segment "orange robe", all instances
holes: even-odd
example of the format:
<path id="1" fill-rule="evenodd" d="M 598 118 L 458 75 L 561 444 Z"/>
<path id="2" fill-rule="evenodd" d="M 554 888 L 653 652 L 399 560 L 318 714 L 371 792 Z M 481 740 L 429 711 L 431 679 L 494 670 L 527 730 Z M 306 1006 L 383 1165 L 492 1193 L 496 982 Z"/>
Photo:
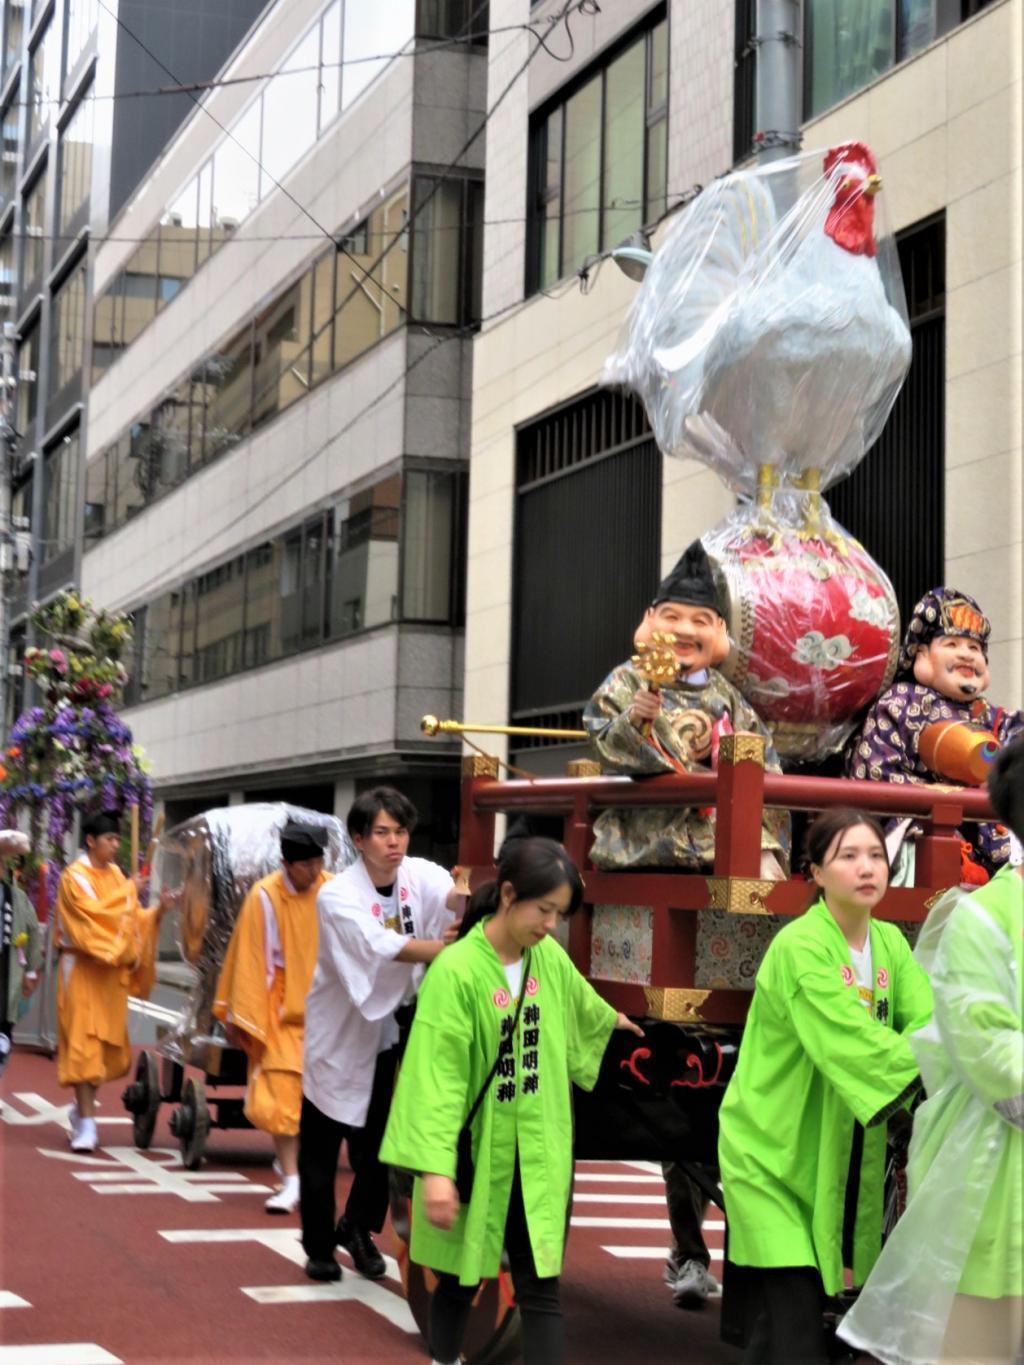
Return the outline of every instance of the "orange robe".
<path id="1" fill-rule="evenodd" d="M 296 892 L 280 870 L 255 883 L 242 905 L 219 977 L 213 1008 L 213 1015 L 242 1031 L 248 1059 L 247 1091 L 244 1111 L 251 1124 L 268 1133 L 289 1136 L 298 1135 L 302 1095 L 302 1064 L 306 1000 L 316 963 L 318 942 L 316 899 L 321 886 L 331 878 L 326 872 L 305 892 Z"/>
<path id="2" fill-rule="evenodd" d="M 100 870 L 84 854 L 64 871 L 59 884 L 55 940 L 59 954 L 58 987 L 58 1083 L 64 1087 L 84 1083 L 97 1086 L 128 1073 L 131 1061 L 128 1027 L 128 996 L 148 996 L 155 979 L 157 935 L 157 910 L 140 908 L 135 887 L 113 863 Z"/>

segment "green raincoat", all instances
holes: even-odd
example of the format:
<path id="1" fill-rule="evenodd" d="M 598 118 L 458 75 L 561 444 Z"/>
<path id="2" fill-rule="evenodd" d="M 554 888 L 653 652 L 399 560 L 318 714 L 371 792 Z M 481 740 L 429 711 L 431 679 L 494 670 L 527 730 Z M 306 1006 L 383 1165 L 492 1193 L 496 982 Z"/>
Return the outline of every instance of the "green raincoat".
<path id="1" fill-rule="evenodd" d="M 475 1174 L 472 1198 L 448 1232 L 432 1227 L 423 1211 L 420 1179 L 415 1182 L 410 1254 L 414 1262 L 457 1276 L 467 1286 L 498 1274 L 518 1145 L 525 1214 L 538 1277 L 553 1277 L 561 1272 L 573 1162 L 570 1082 L 591 1090 L 618 1014 L 587 983 L 555 940 L 546 938 L 533 948 L 513 1056 L 503 1061 L 473 1122 Z M 455 1176 L 457 1135 L 498 1053 L 502 1032 L 511 1026 L 516 1005 L 497 955 L 479 923 L 460 941 L 443 951 L 426 972 L 380 1155 L 382 1162 L 417 1173 Z"/>
<path id="2" fill-rule="evenodd" d="M 853 1238 L 854 1283 L 863 1283 L 880 1250 L 885 1156 L 885 1119 L 913 1095 L 919 1084 L 917 1062 L 904 1035 L 927 1024 L 932 1008 L 931 990 L 903 935 L 894 925 L 872 920 L 870 930 L 874 992 L 871 1015 L 860 1001 L 848 943 L 820 898 L 804 915 L 782 929 L 770 945 L 758 973 L 736 1069 L 720 1109 L 719 1157 L 729 1230 L 729 1257 L 736 1265 L 759 1267 L 817 1266 L 829 1295 L 843 1288 L 843 1223 L 855 1123 L 865 1126 Z"/>

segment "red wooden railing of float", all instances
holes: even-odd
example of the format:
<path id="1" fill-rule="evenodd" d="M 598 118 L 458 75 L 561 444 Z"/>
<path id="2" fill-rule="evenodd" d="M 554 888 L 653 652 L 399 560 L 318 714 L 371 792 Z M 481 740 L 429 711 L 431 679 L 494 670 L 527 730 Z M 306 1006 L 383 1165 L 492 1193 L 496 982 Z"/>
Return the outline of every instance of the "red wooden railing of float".
<path id="1" fill-rule="evenodd" d="M 959 882 L 961 857 L 958 830 L 964 823 L 993 818 L 984 790 L 893 784 L 768 773 L 764 768 L 764 742 L 754 735 L 733 735 L 722 741 L 717 772 L 634 780 L 628 777 L 582 776 L 529 780 L 497 780 L 497 763 L 479 756 L 464 759 L 459 864 L 470 870 L 473 886 L 492 874 L 496 815 L 526 813 L 563 818 L 563 842 L 585 878 L 586 907 L 570 921 L 568 950 L 579 969 L 588 975 L 591 961 L 591 906 L 606 904 L 653 907 L 650 986 L 595 979 L 594 986 L 616 1007 L 633 1015 L 709 1024 L 741 1023 L 750 1002 L 749 990 L 694 989 L 697 916 L 707 908 L 743 914 L 797 915 L 811 900 L 807 881 L 797 875 L 782 883 L 760 880 L 761 828 L 763 807 L 812 812 L 838 806 L 860 807 L 884 818 L 914 817 L 924 832 L 916 844 L 915 886 L 891 888 L 874 913 L 882 918 L 909 922 L 922 921 L 937 894 Z M 713 806 L 718 814 L 715 859 L 711 876 L 684 870 L 601 872 L 588 863 L 593 820 L 604 808 L 629 806 Z"/>

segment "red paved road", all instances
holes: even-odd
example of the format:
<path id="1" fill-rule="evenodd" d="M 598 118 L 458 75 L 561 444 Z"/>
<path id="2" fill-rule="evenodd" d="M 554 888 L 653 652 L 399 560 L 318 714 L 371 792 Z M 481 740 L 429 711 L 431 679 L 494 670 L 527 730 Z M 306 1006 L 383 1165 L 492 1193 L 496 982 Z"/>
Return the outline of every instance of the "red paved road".
<path id="1" fill-rule="evenodd" d="M 137 1154 L 115 1085 L 106 1088 L 100 1113 L 101 1149 L 91 1159 L 72 1155 L 59 1119 L 68 1097 L 57 1088 L 51 1060 L 17 1051 L 2 1084 L 3 1229 L 0 1293 L 0 1365 L 18 1361 L 91 1362 L 279 1361 L 424 1362 L 426 1354 L 394 1279 L 372 1286 L 349 1271 L 341 1286 L 312 1286 L 303 1275 L 297 1218 L 271 1218 L 262 1205 L 273 1182 L 266 1139 L 256 1133 L 211 1132 L 206 1163 L 198 1174 L 184 1172 L 167 1125 L 169 1106 L 162 1109 L 152 1150 Z M 661 1281 L 661 1252 L 668 1235 L 659 1174 L 651 1166 L 613 1163 L 579 1165 L 563 1292 L 570 1361 L 596 1365 L 627 1360 L 735 1365 L 740 1354 L 719 1343 L 717 1304 L 698 1315 L 677 1311 Z M 32 1343 L 63 1347 L 31 1356 L 11 1349 Z M 609 1225 L 615 1219 L 652 1221 L 655 1226 Z M 721 1230 L 711 1226 L 708 1244 L 721 1248 Z M 344 1168 L 339 1174 L 339 1198 L 350 1180 Z M 381 1249 L 392 1250 L 388 1230 Z"/>

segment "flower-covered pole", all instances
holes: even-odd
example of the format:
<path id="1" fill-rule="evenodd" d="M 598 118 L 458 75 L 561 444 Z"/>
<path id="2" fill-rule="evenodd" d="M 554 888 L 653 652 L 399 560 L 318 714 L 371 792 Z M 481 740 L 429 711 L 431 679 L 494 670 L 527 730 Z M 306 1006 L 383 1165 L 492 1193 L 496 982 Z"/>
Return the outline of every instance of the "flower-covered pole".
<path id="1" fill-rule="evenodd" d="M 36 684 L 42 702 L 21 713 L 10 732 L 0 770 L 0 826 L 27 822 L 32 843 L 27 880 L 35 886 L 39 910 L 52 906 L 76 811 L 96 807 L 137 812 L 136 819 L 144 835 L 152 819 L 152 791 L 142 754 L 114 708 L 129 677 L 120 657 L 132 648 L 132 629 L 128 618 L 97 609 L 73 592 L 64 592 L 32 614 L 38 638 L 50 640 L 49 647 L 30 647 L 24 655 L 25 672 Z"/>

